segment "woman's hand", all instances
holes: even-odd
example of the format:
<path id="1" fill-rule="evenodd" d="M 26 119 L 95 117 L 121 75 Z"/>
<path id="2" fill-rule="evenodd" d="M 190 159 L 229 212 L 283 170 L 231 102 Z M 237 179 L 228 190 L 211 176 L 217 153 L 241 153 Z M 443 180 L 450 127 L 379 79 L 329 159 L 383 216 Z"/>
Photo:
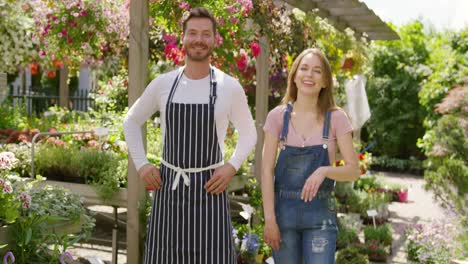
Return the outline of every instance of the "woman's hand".
<path id="1" fill-rule="evenodd" d="M 327 167 L 320 167 L 312 173 L 308 178 L 305 183 L 301 194 L 301 199 L 306 202 L 310 202 L 317 194 L 320 186 L 326 177 Z"/>
<path id="2" fill-rule="evenodd" d="M 265 222 L 264 231 L 264 240 L 272 249 L 277 251 L 280 248 L 281 236 L 279 228 L 276 222 L 274 221 L 267 221 Z"/>

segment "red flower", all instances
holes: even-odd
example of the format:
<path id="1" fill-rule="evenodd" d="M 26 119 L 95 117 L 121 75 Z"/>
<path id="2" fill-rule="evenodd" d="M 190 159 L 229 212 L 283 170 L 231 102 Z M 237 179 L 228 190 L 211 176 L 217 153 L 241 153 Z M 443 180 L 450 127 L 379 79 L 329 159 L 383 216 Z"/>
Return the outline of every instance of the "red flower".
<path id="1" fill-rule="evenodd" d="M 37 62 L 33 62 L 29 64 L 30 70 L 32 75 L 37 75 L 39 71 L 39 64 Z"/>
<path id="2" fill-rule="evenodd" d="M 240 58 L 236 58 L 235 60 L 238 68 L 242 73 L 246 68 L 247 64 L 247 57 L 245 53 L 242 53 Z"/>
<path id="3" fill-rule="evenodd" d="M 362 175 L 366 173 L 366 169 L 361 169 L 361 173 Z"/>
<path id="4" fill-rule="evenodd" d="M 56 60 L 52 60 L 54 61 L 52 62 L 54 66 L 58 69 L 62 69 L 63 65 L 63 64 L 60 60 L 54 59 Z"/>
<path id="5" fill-rule="evenodd" d="M 370 249 L 373 251 L 374 251 L 378 248 L 377 247 L 375 244 L 371 244 L 373 245 L 370 245 Z"/>
<path id="6" fill-rule="evenodd" d="M 258 57 L 259 54 L 261 50 L 261 48 L 257 42 L 253 42 L 250 44 L 251 50 L 252 48 L 252 53 L 254 57 Z"/>
<path id="7" fill-rule="evenodd" d="M 52 70 L 53 71 L 49 71 L 47 74 L 47 77 L 51 79 L 56 77 L 56 72 Z"/>
<path id="8" fill-rule="evenodd" d="M 361 153 L 360 155 L 359 153 L 359 160 L 364 160 L 365 156 L 365 155 Z"/>

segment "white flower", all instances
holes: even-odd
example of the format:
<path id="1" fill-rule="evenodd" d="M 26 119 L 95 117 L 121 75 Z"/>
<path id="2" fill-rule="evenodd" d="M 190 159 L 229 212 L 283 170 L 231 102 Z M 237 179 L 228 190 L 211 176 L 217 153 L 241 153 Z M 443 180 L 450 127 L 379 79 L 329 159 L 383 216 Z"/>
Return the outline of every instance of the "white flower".
<path id="1" fill-rule="evenodd" d="M 251 205 L 247 204 L 246 204 L 239 202 L 240 203 L 237 203 L 241 205 L 243 210 L 240 214 L 244 219 L 249 220 L 251 217 L 254 211 L 254 209 Z"/>

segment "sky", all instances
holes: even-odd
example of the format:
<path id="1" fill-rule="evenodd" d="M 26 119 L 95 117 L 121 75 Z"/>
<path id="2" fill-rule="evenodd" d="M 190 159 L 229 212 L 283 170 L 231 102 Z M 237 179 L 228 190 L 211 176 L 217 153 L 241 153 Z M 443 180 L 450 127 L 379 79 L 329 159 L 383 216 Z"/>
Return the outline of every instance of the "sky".
<path id="1" fill-rule="evenodd" d="M 448 29 L 457 31 L 468 26 L 468 0 L 359 0 L 365 3 L 377 15 L 385 22 L 390 22 L 398 26 L 422 17 L 423 24 L 432 25 L 438 30 Z"/>

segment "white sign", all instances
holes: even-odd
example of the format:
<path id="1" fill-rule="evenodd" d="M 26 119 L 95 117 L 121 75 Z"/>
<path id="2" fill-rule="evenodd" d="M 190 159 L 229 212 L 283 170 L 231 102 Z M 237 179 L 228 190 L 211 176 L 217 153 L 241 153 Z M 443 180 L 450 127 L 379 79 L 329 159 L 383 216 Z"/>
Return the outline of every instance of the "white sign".
<path id="1" fill-rule="evenodd" d="M 378 215 L 378 212 L 374 209 L 370 210 L 367 210 L 367 213 L 369 217 L 374 217 Z"/>

